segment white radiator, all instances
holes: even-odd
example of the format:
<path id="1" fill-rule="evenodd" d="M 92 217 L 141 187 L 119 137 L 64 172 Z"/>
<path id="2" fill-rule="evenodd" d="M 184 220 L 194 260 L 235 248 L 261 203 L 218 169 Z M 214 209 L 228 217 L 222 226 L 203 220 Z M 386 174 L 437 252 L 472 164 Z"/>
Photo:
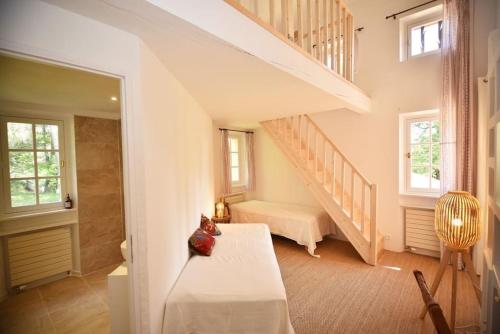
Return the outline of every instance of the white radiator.
<path id="1" fill-rule="evenodd" d="M 420 250 L 429 251 L 434 253 L 440 251 L 440 243 L 434 228 L 434 210 L 410 208 L 405 208 L 405 234 L 406 246 L 410 248 L 415 248 Z"/>
<path id="2" fill-rule="evenodd" d="M 67 227 L 58 228 L 9 237 L 7 241 L 7 246 L 10 286 L 14 287 L 72 270 L 72 250 L 70 228 Z"/>

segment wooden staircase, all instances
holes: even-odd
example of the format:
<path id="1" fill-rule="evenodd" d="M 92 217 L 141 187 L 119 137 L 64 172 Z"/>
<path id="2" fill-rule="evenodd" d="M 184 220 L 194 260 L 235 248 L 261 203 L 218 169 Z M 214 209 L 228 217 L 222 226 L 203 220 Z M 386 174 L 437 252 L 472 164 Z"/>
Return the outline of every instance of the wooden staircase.
<path id="1" fill-rule="evenodd" d="M 366 263 L 376 265 L 378 258 L 383 250 L 383 237 L 377 230 L 377 185 L 368 181 L 311 119 L 307 114 L 261 122 L 262 127 L 266 130 L 276 144 L 292 163 L 313 195 L 329 214 Z"/>

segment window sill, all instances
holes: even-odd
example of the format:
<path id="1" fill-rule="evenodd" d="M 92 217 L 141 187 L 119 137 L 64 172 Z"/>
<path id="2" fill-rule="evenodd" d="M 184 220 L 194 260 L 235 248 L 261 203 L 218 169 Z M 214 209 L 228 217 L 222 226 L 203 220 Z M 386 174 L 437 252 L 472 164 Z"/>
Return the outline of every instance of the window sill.
<path id="1" fill-rule="evenodd" d="M 244 193 L 247 191 L 247 185 L 245 184 L 233 184 L 231 194 Z"/>
<path id="2" fill-rule="evenodd" d="M 22 212 L 6 214 L 0 216 L 0 222 L 16 220 L 20 220 L 28 218 L 40 217 L 50 215 L 59 214 L 65 212 L 77 212 L 77 208 L 67 209 L 61 208 L 63 209 L 55 209 L 44 211 L 40 211 Z"/>
<path id="3" fill-rule="evenodd" d="M 78 224 L 78 212 L 76 208 L 71 209 L 60 209 L 43 212 L 32 212 L 28 214 L 27 213 L 1 217 L 0 222 L 0 237 L 2 237 L 22 233 L 41 230 L 55 227 Z"/>
<path id="4" fill-rule="evenodd" d="M 402 207 L 407 207 L 427 209 L 434 209 L 436 202 L 439 197 L 439 194 L 419 194 L 399 193 L 399 205 Z"/>

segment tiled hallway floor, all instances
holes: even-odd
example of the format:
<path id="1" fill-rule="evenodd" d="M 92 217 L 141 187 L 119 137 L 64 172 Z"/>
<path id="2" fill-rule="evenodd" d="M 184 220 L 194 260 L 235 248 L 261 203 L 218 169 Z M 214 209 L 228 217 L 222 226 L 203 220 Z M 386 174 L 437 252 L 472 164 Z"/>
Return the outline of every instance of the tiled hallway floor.
<path id="1" fill-rule="evenodd" d="M 20 333 L 26 334 L 35 333 L 87 333 L 98 334 L 110 332 L 110 320 L 107 291 L 107 275 L 116 268 L 118 263 L 83 277 L 70 277 L 35 288 L 28 290 L 16 295 L 10 296 L 0 304 L 0 333 L 7 333 L 11 334 Z"/>

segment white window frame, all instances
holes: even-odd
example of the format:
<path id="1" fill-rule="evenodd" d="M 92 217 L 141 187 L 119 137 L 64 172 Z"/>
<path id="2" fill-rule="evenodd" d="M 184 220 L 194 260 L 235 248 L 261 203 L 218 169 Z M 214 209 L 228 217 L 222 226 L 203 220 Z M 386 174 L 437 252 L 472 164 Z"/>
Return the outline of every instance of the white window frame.
<path id="1" fill-rule="evenodd" d="M 439 120 L 439 109 L 430 110 L 401 114 L 400 115 L 399 125 L 400 131 L 400 148 L 399 152 L 400 158 L 400 165 L 399 190 L 400 194 L 405 195 L 429 197 L 439 197 L 440 193 L 440 189 L 425 188 L 411 188 L 411 157 L 407 157 L 411 150 L 411 139 L 410 124 L 419 121 L 428 121 Z M 431 164 L 432 166 L 432 150 L 430 153 Z"/>
<path id="2" fill-rule="evenodd" d="M 55 209 L 62 209 L 67 188 L 65 144 L 64 121 L 60 120 L 24 117 L 0 116 L 0 156 L 1 178 L 0 183 L 3 189 L 0 196 L 2 210 L 4 214 L 10 214 L 33 213 L 52 211 Z M 57 125 L 58 127 L 60 176 L 61 192 L 61 201 L 56 203 L 38 204 L 28 206 L 12 207 L 10 187 L 9 157 L 7 126 L 7 122 L 13 122 L 37 124 Z M 36 180 L 36 186 L 38 186 L 38 175 L 36 157 L 36 139 L 33 137 L 33 148 L 35 163 L 35 174 L 33 178 Z"/>
<path id="3" fill-rule="evenodd" d="M 409 58 L 416 58 L 421 57 L 432 54 L 440 53 L 441 49 L 440 46 L 438 49 L 425 52 L 425 51 L 416 55 L 412 55 L 411 52 L 412 47 L 411 42 L 411 34 L 413 29 L 419 27 L 431 25 L 443 20 L 442 19 L 441 17 L 438 17 L 433 19 L 428 19 L 424 21 L 420 22 L 416 22 L 410 25 L 408 25 L 407 30 L 407 54 Z"/>
<path id="4" fill-rule="evenodd" d="M 236 189 L 236 191 L 242 191 L 244 187 L 246 187 L 248 183 L 247 169 L 246 148 L 246 140 L 245 133 L 233 132 L 228 135 L 228 140 L 234 139 L 238 141 L 238 147 L 239 177 L 239 181 L 232 181 L 232 187 Z M 231 162 L 231 156 L 230 158 L 230 164 Z M 231 172 L 232 174 L 232 169 Z"/>
<path id="5" fill-rule="evenodd" d="M 424 52 L 420 54 L 412 56 L 411 53 L 411 30 L 416 27 L 427 25 L 443 20 L 443 6 L 441 4 L 436 6 L 430 7 L 418 12 L 403 17 L 399 19 L 400 41 L 400 61 L 403 62 L 412 59 L 423 57 L 434 54 L 439 54 L 442 50 L 439 48 L 432 51 Z"/>

